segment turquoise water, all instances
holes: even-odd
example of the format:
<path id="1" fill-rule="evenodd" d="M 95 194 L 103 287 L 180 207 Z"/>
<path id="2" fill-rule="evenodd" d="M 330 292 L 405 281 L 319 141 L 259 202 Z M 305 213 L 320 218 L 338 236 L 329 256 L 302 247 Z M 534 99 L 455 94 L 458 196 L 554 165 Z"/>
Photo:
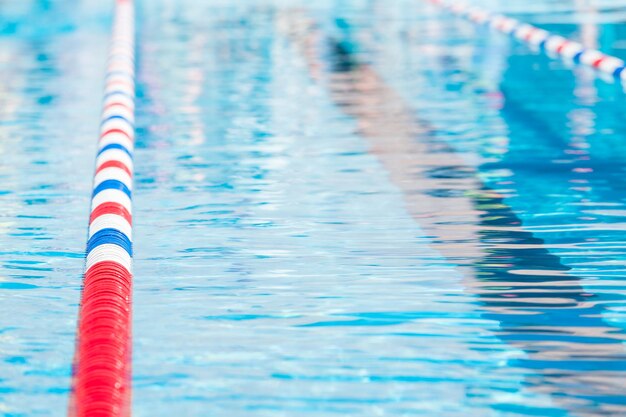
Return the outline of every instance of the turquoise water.
<path id="1" fill-rule="evenodd" d="M 6 417 L 63 415 L 66 407 L 85 245 L 96 142 L 99 123 L 99 109 L 110 24 L 110 9 L 109 5 L 39 2 L 13 1 L 0 4 L 0 170 L 0 415 Z"/>
<path id="2" fill-rule="evenodd" d="M 509 39 L 437 11 L 416 0 L 382 1 L 173 1 L 158 0 L 138 3 L 138 139 L 135 161 L 134 415 L 139 416 L 625 416 L 624 381 L 626 374 L 624 257 L 626 99 L 620 86 L 598 79 L 592 72 L 543 57 Z M 0 165 L 0 298 L 0 416 L 64 415 L 67 400 L 104 62 L 110 21 L 110 6 L 93 1 L 17 2 L 3 3 L 0 15 L 0 148 L 5 157 Z M 625 58 L 626 34 L 621 24 L 626 2 L 537 1 L 525 9 L 522 1 L 480 3 Z"/>

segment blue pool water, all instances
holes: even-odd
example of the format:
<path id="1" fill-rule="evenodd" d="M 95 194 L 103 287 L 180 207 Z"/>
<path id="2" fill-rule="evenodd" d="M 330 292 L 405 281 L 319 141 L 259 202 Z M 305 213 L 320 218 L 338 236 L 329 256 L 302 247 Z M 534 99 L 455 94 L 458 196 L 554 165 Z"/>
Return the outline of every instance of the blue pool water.
<path id="1" fill-rule="evenodd" d="M 593 72 L 544 57 L 511 40 L 413 1 L 153 1 L 138 3 L 138 82 L 135 204 L 134 381 L 134 416 L 626 416 L 626 321 L 625 244 L 626 98 L 620 86 L 597 78 Z M 110 5 L 95 1 L 11 1 L 2 3 L 0 19 L 0 150 L 4 156 L 0 169 L 0 416 L 63 416 L 68 397 L 102 81 L 110 22 Z M 626 59 L 626 1 L 536 1 L 530 6 L 519 0 L 477 2 Z"/>

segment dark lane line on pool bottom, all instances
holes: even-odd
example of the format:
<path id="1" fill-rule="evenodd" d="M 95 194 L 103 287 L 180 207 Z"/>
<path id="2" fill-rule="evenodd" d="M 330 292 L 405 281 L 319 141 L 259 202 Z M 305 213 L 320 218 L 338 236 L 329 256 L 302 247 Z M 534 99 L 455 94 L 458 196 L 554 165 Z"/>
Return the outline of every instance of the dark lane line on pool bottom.
<path id="1" fill-rule="evenodd" d="M 511 361 L 508 365 L 527 369 L 539 377 L 527 377 L 527 385 L 541 392 L 548 392 L 560 409 L 591 417 L 600 409 L 607 415 L 626 412 L 626 401 L 621 395 L 620 377 L 626 370 L 626 356 L 623 351 L 624 331 L 619 327 L 614 327 L 602 319 L 605 308 L 580 283 L 580 278 L 566 273 L 570 269 L 544 247 L 544 241 L 523 228 L 523 221 L 503 201 L 503 197 L 478 180 L 476 168 L 469 166 L 444 142 L 437 137 L 427 122 L 416 117 L 413 110 L 387 85 L 372 67 L 359 61 L 345 39 L 337 40 L 324 35 L 312 20 L 295 11 L 286 33 L 299 48 L 306 60 L 313 80 L 325 86 L 340 109 L 355 119 L 359 134 L 368 141 L 371 151 L 387 169 L 394 184 L 404 191 L 408 211 L 433 239 L 432 246 L 463 269 L 468 291 L 475 295 L 484 309 L 484 317 L 498 321 L 501 328 L 495 333 L 501 340 L 525 352 L 528 358 Z M 494 410 L 515 412 L 516 406 L 493 405 Z M 476 225 L 475 229 L 460 227 L 456 230 L 447 228 L 445 224 Z M 549 409 L 550 415 L 560 415 L 558 409 Z M 530 271 L 525 274 L 515 274 L 511 270 Z"/>

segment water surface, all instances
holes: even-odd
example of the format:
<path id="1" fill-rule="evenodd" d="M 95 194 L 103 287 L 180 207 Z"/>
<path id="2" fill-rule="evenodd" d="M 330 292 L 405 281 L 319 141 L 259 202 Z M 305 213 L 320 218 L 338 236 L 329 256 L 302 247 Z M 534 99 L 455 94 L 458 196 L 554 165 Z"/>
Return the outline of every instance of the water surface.
<path id="1" fill-rule="evenodd" d="M 516 42 L 412 0 L 386 1 L 177 1 L 158 0 L 138 3 L 138 80 L 135 208 L 134 415 L 139 416 L 505 416 L 626 416 L 623 381 L 626 376 L 624 277 L 625 101 L 622 87 L 598 78 L 593 72 L 550 59 Z M 33 3 L 30 9 L 15 1 L 2 24 L 0 72 L 11 78 L 0 114 L 0 147 L 8 156 L 0 171 L 4 181 L 0 294 L 4 299 L 0 416 L 61 415 L 66 400 L 85 234 L 100 85 L 109 11 L 88 3 L 74 10 L 61 1 Z M 543 1 L 476 2 L 625 58 L 626 36 L 621 24 L 626 2 Z M 31 29 L 56 14 L 64 15 L 47 33 Z"/>

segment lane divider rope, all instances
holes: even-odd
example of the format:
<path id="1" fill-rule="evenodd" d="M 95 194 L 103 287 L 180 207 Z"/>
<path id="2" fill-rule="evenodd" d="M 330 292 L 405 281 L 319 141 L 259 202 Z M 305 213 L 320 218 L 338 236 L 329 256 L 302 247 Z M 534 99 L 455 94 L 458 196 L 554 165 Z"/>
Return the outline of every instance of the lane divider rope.
<path id="1" fill-rule="evenodd" d="M 618 58 L 604 53 L 598 50 L 585 48 L 582 44 L 554 34 L 534 26 L 500 14 L 494 14 L 461 1 L 427 0 L 427 1 L 452 13 L 467 19 L 477 24 L 486 25 L 497 31 L 510 35 L 523 42 L 536 47 L 549 54 L 554 54 L 578 64 L 593 68 L 601 72 L 612 76 L 621 81 L 626 82 L 625 62 Z"/>
<path id="2" fill-rule="evenodd" d="M 79 314 L 77 342 L 73 374 L 73 386 L 69 409 L 69 417 L 130 417 L 131 374 L 132 206 L 134 127 L 135 80 L 134 9 L 132 0 L 116 0 L 112 36 L 108 56 L 99 142 L 94 179 L 81 304 Z"/>

